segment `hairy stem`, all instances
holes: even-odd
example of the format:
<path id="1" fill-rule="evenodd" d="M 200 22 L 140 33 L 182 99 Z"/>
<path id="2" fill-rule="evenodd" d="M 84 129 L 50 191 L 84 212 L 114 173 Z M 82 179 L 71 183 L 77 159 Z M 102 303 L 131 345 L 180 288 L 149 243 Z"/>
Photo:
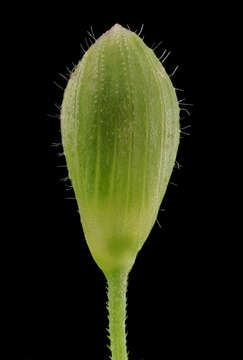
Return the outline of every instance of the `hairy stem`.
<path id="1" fill-rule="evenodd" d="M 127 360 L 128 358 L 126 344 L 126 332 L 125 328 L 126 312 L 126 295 L 127 285 L 128 273 L 123 271 L 113 271 L 112 273 L 108 274 L 107 278 L 108 286 L 108 301 L 109 323 L 110 344 L 110 348 L 112 356 L 111 359 L 114 360 Z"/>

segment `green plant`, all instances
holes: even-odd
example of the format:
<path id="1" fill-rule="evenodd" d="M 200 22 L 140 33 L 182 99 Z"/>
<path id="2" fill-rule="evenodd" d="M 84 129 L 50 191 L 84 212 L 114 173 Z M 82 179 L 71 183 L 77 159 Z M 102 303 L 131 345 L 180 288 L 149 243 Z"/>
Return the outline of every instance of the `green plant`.
<path id="1" fill-rule="evenodd" d="M 72 72 L 65 91 L 61 111 L 61 135 L 68 171 L 77 201 L 85 237 L 92 256 L 104 274 L 108 283 L 108 298 L 110 345 L 113 360 L 127 360 L 125 328 L 125 315 L 127 278 L 138 254 L 153 227 L 174 166 L 179 143 L 179 105 L 174 87 L 164 68 L 152 50 L 146 46 L 141 38 L 133 32 L 117 24 L 95 41 Z"/>

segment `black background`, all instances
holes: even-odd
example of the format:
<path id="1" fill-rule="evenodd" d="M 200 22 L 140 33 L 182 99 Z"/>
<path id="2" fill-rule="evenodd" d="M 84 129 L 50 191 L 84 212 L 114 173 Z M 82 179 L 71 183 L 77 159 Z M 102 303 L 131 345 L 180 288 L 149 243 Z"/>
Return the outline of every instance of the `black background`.
<path id="1" fill-rule="evenodd" d="M 179 98 L 186 98 L 186 103 L 193 103 L 192 107 L 186 107 L 192 115 L 182 111 L 181 125 L 189 135 L 182 134 L 177 160 L 181 167 L 173 172 L 169 186 L 158 216 L 159 223 L 155 224 L 130 274 L 128 294 L 128 347 L 131 360 L 172 359 L 182 356 L 191 359 L 212 356 L 228 346 L 219 335 L 219 329 L 224 326 L 220 296 L 222 284 L 225 280 L 225 268 L 220 267 L 221 261 L 219 245 L 224 246 L 215 229 L 217 202 L 217 179 L 213 174 L 219 165 L 214 160 L 215 154 L 212 150 L 209 122 L 214 111 L 211 98 L 214 84 L 218 42 L 222 28 L 221 13 L 199 3 L 188 6 L 147 4 L 143 6 L 122 3 L 79 5 L 75 1 L 54 8 L 47 5 L 21 9 L 14 35 L 15 60 L 20 78 L 17 89 L 22 103 L 18 108 L 21 121 L 20 132 L 22 140 L 16 150 L 19 159 L 15 163 L 19 177 L 19 188 L 16 207 L 19 214 L 16 227 L 21 245 L 19 305 L 21 344 L 26 359 L 108 359 L 109 353 L 107 343 L 106 283 L 103 275 L 92 259 L 84 239 L 75 200 L 65 199 L 74 195 L 62 180 L 66 175 L 65 170 L 57 166 L 65 163 L 63 158 L 58 155 L 63 149 L 52 145 L 60 141 L 59 120 L 55 118 L 62 100 L 62 92 L 54 82 L 65 88 L 65 81 L 59 74 L 66 74 L 81 57 L 80 42 L 87 49 L 85 41 L 91 25 L 97 38 L 117 22 L 138 31 L 144 23 L 143 34 L 145 43 L 150 47 L 160 41 L 164 41 L 156 52 L 159 57 L 166 48 L 172 52 L 164 64 L 168 73 L 172 73 L 176 65 L 180 67 L 172 79 L 175 87 L 184 89 L 184 93 L 178 93 Z"/>

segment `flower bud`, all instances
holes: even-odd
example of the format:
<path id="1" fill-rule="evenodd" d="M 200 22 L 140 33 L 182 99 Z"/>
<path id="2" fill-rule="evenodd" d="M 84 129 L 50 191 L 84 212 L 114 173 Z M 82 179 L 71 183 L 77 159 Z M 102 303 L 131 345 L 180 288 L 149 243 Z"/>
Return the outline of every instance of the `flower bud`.
<path id="1" fill-rule="evenodd" d="M 142 39 L 133 32 L 117 24 L 99 38 L 87 51 L 72 73 L 65 90 L 61 111 L 61 134 L 69 174 L 78 204 L 83 229 L 88 246 L 95 261 L 105 274 L 117 269 L 130 270 L 138 253 L 153 227 L 174 166 L 179 142 L 179 106 L 175 90 L 161 63 L 152 50 L 146 46 Z"/>

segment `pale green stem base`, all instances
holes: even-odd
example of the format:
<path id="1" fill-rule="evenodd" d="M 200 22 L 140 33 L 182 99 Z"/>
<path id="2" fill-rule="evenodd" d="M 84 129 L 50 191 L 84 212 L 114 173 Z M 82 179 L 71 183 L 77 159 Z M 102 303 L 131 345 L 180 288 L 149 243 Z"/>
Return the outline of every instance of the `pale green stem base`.
<path id="1" fill-rule="evenodd" d="M 126 311 L 126 295 L 127 285 L 128 273 L 123 271 L 115 271 L 107 275 L 108 289 L 108 301 L 109 323 L 110 344 L 110 348 L 112 356 L 111 359 L 114 360 L 127 360 L 128 358 L 126 344 L 126 333 L 125 329 Z"/>

